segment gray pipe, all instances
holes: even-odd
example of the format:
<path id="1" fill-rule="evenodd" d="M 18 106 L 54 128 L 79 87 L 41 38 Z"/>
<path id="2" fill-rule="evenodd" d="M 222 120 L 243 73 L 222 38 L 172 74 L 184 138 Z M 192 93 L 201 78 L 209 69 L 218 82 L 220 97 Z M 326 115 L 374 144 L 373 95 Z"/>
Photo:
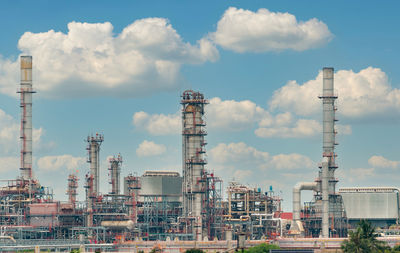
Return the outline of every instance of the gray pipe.
<path id="1" fill-rule="evenodd" d="M 324 157 L 322 161 L 322 237 L 325 238 L 329 238 L 329 189 L 328 191 L 329 183 L 329 174 L 328 176 L 329 168 L 329 161 L 327 157 Z"/>
<path id="2" fill-rule="evenodd" d="M 316 191 L 317 189 L 317 183 L 315 182 L 299 182 L 294 186 L 293 191 L 293 223 L 296 227 L 293 229 L 292 227 L 292 230 L 300 230 L 299 225 L 300 221 L 301 199 L 301 191 L 304 190 L 311 190 Z"/>

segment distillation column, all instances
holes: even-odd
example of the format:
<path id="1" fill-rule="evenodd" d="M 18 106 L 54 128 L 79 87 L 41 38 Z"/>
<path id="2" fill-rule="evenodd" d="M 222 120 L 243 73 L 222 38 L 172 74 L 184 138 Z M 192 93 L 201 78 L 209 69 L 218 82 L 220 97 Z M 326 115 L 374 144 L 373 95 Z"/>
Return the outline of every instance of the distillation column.
<path id="1" fill-rule="evenodd" d="M 78 184 L 78 176 L 72 173 L 68 177 L 68 187 L 67 192 L 68 198 L 68 202 L 73 205 L 73 208 L 77 207 L 76 206 L 76 200 Z"/>
<path id="2" fill-rule="evenodd" d="M 110 169 L 109 167 L 110 173 L 110 178 L 111 190 L 110 194 L 119 195 L 120 193 L 120 172 L 121 170 L 122 158 L 120 154 L 116 157 L 115 156 L 109 159 L 110 165 Z"/>
<path id="3" fill-rule="evenodd" d="M 335 161 L 336 155 L 334 149 L 336 144 L 335 139 L 336 132 L 335 127 L 335 110 L 336 112 L 335 102 L 337 95 L 334 91 L 334 68 L 323 68 L 323 94 L 318 98 L 322 99 L 323 107 L 323 157 L 321 169 L 322 211 L 322 237 L 326 238 L 329 237 L 329 219 L 330 215 L 329 208 L 329 195 L 334 194 L 337 181 L 334 176 L 334 173 L 337 167 Z"/>
<path id="4" fill-rule="evenodd" d="M 206 187 L 204 178 L 205 174 L 205 167 L 206 161 L 204 157 L 205 151 L 204 147 L 206 144 L 204 138 L 206 134 L 204 116 L 204 107 L 208 102 L 204 99 L 204 95 L 198 92 L 188 90 L 183 93 L 181 103 L 183 107 L 182 110 L 182 127 L 183 149 L 183 211 L 184 217 L 192 218 L 194 222 L 193 233 L 196 240 L 201 240 L 204 232 L 202 224 L 203 220 L 202 214 L 203 208 L 203 203 L 205 203 L 205 195 Z"/>
<path id="5" fill-rule="evenodd" d="M 21 165 L 20 169 L 21 171 L 21 176 L 23 180 L 32 180 L 32 93 L 34 93 L 32 86 L 32 56 L 21 56 L 21 67 L 21 79 L 20 88 L 17 93 L 20 93 L 21 121 Z"/>
<path id="6" fill-rule="evenodd" d="M 92 194 L 96 196 L 99 194 L 99 177 L 100 155 L 99 157 L 100 150 L 100 146 L 104 139 L 103 135 L 96 133 L 96 136 L 89 136 L 87 137 L 88 147 L 87 146 L 88 154 L 88 163 L 90 163 L 90 174 L 93 178 L 93 192 Z"/>

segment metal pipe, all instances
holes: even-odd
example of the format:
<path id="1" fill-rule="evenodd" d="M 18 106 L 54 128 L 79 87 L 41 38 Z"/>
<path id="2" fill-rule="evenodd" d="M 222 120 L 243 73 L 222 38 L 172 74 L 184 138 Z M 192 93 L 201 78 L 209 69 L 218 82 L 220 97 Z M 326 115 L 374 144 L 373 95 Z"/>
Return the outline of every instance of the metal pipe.
<path id="1" fill-rule="evenodd" d="M 295 227 L 295 228 L 291 230 L 300 230 L 299 226 L 300 222 L 301 198 L 301 191 L 304 190 L 317 190 L 317 183 L 315 182 L 299 182 L 294 186 L 293 191 L 293 223 Z"/>
<path id="2" fill-rule="evenodd" d="M 322 237 L 327 238 L 329 237 L 329 189 L 328 191 L 329 183 L 329 177 L 328 173 L 329 169 L 329 161 L 327 157 L 324 157 L 322 161 Z"/>

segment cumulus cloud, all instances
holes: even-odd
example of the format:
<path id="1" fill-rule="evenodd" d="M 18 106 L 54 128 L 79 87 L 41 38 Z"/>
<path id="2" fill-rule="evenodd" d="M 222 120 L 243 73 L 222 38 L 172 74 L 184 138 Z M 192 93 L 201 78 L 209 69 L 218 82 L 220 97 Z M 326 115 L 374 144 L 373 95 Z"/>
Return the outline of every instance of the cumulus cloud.
<path id="1" fill-rule="evenodd" d="M 289 49 L 299 51 L 303 51 L 311 48 L 315 48 L 323 45 L 330 41 L 333 36 L 325 23 L 315 18 L 305 21 L 298 21 L 294 15 L 288 13 L 272 12 L 266 9 L 262 8 L 255 12 L 248 10 L 231 7 L 227 9 L 218 23 L 216 32 L 211 35 L 216 43 L 224 48 L 239 52 L 255 52 L 278 51 Z"/>
<path id="2" fill-rule="evenodd" d="M 238 181 L 242 181 L 250 177 L 253 173 L 251 170 L 242 170 L 238 169 L 240 170 L 236 170 L 233 175 L 234 179 L 234 180 Z"/>
<path id="3" fill-rule="evenodd" d="M 210 130 L 216 130 L 221 129 L 231 131 L 240 131 L 254 126 L 257 122 L 269 120 L 273 120 L 273 117 L 265 110 L 250 100 L 234 101 L 236 100 L 222 100 L 218 97 L 214 97 L 209 100 L 209 105 L 206 106 L 206 112 L 207 128 Z M 158 135 L 179 134 L 181 130 L 181 116 L 179 111 L 174 114 L 150 114 L 142 111 L 134 113 L 133 118 L 133 124 L 136 128 L 144 130 L 153 135 Z"/>
<path id="4" fill-rule="evenodd" d="M 166 148 L 165 145 L 159 144 L 157 144 L 151 141 L 144 140 L 139 146 L 136 150 L 136 154 L 140 157 L 157 156 L 162 154 L 166 152 Z"/>
<path id="5" fill-rule="evenodd" d="M 273 137 L 282 138 L 305 138 L 309 137 L 314 136 L 321 133 L 322 128 L 320 123 L 314 120 L 300 119 L 293 125 L 285 126 L 281 126 L 277 125 L 270 127 L 262 127 L 255 130 L 255 134 L 260 137 L 267 138 Z"/>
<path id="6" fill-rule="evenodd" d="M 11 154 L 15 154 L 19 151 L 20 137 L 20 125 L 15 118 L 10 115 L 6 113 L 0 108 L 0 144 L 1 150 L 0 154 L 7 155 Z M 44 134 L 44 130 L 41 128 L 34 128 L 32 134 L 33 144 L 34 150 L 41 150 L 49 148 L 54 146 L 54 143 L 43 143 L 42 138 Z"/>
<path id="7" fill-rule="evenodd" d="M 379 68 L 368 67 L 358 72 L 350 70 L 340 70 L 335 73 L 335 88 L 339 95 L 337 103 L 339 117 L 350 119 L 356 118 L 381 117 L 387 117 L 397 113 L 400 108 L 400 89 L 392 88 L 386 74 Z M 321 70 L 315 79 L 299 84 L 295 81 L 290 81 L 283 87 L 275 91 L 273 96 L 269 103 L 271 109 L 276 110 L 289 111 L 302 116 L 308 116 L 315 115 L 321 112 L 321 102 L 317 97 L 322 91 L 322 74 Z"/>
<path id="8" fill-rule="evenodd" d="M 306 156 L 294 153 L 290 154 L 285 154 L 271 155 L 267 152 L 258 150 L 257 149 L 242 142 L 237 143 L 232 143 L 228 144 L 222 143 L 219 144 L 208 152 L 210 159 L 210 164 L 214 163 L 219 165 L 235 167 L 238 166 L 245 168 L 255 170 L 253 169 L 267 170 L 271 169 L 284 170 L 293 170 L 303 168 L 311 168 L 314 164 L 311 159 Z"/>
<path id="9" fill-rule="evenodd" d="M 303 155 L 298 154 L 294 153 L 295 154 L 281 154 L 273 156 L 270 162 L 270 166 L 277 169 L 287 169 L 287 168 L 291 169 L 295 169 L 301 167 L 308 168 L 312 168 L 314 164 L 315 165 L 311 159 Z"/>
<path id="10" fill-rule="evenodd" d="M 394 169 L 399 167 L 400 163 L 400 161 L 393 161 L 386 158 L 382 156 L 378 156 L 374 155 L 375 156 L 370 157 L 368 161 L 368 163 L 372 166 L 379 168 L 390 168 Z"/>
<path id="11" fill-rule="evenodd" d="M 39 170 L 48 171 L 56 171 L 62 169 L 72 170 L 77 169 L 83 167 L 86 162 L 86 158 L 82 157 L 73 157 L 75 156 L 64 154 L 66 155 L 54 156 L 45 156 L 38 159 L 37 163 Z"/>
<path id="12" fill-rule="evenodd" d="M 205 116 L 207 123 L 207 129 L 210 131 L 240 131 L 253 128 L 258 126 L 254 133 L 259 137 L 266 138 L 308 138 L 320 134 L 322 130 L 322 126 L 318 121 L 310 119 L 297 119 L 292 113 L 288 112 L 273 114 L 249 100 L 235 101 L 237 100 L 223 100 L 217 96 L 208 100 L 211 102 L 206 107 L 206 112 Z M 143 130 L 152 135 L 160 135 L 179 134 L 181 129 L 181 119 L 180 112 L 173 114 L 150 114 L 142 111 L 134 113 L 133 118 L 133 125 L 138 129 Z M 337 125 L 339 134 L 351 134 L 351 126 L 347 125 Z"/>
<path id="13" fill-rule="evenodd" d="M 51 97 L 110 95 L 114 96 L 133 97 L 177 88 L 180 81 L 179 70 L 182 64 L 198 64 L 208 61 L 214 61 L 218 59 L 218 52 L 213 43 L 207 38 L 200 39 L 195 45 L 185 42 L 168 21 L 163 18 L 147 18 L 137 20 L 123 29 L 121 33 L 114 35 L 112 24 L 108 22 L 102 23 L 91 23 L 69 22 L 67 33 L 59 32 L 52 30 L 40 33 L 25 32 L 19 40 L 18 47 L 22 52 L 33 56 L 34 76 L 34 86 L 43 96 Z M 18 81 L 18 62 L 7 59 L 0 58 L 0 92 L 10 95 L 15 96 L 15 85 Z"/>
<path id="14" fill-rule="evenodd" d="M 376 175 L 375 172 L 375 168 L 351 168 L 347 174 L 346 172 L 346 180 L 347 180 L 351 183 L 360 180 L 364 180 L 368 178 L 370 178 Z M 348 174 L 352 175 L 349 177 L 348 177 L 349 175 Z"/>
<path id="15" fill-rule="evenodd" d="M 242 142 L 237 143 L 232 143 L 228 144 L 222 143 L 219 144 L 208 152 L 208 154 L 212 160 L 217 163 L 222 164 L 230 162 L 251 162 L 256 161 L 261 164 L 263 164 L 269 160 L 271 155 L 267 152 L 260 151 L 253 147 L 249 146 Z"/>
<path id="16" fill-rule="evenodd" d="M 13 171 L 19 171 L 20 165 L 20 161 L 18 157 L 12 156 L 9 156 L 5 157 L 0 157 L 0 172 L 5 173 Z"/>
<path id="17" fill-rule="evenodd" d="M 236 101 L 234 100 L 222 100 L 218 97 L 215 97 L 209 100 L 210 104 L 206 108 L 206 112 L 208 123 L 208 128 L 216 128 L 232 130 L 242 130 L 250 127 L 256 123 L 266 118 L 270 118 L 269 113 L 259 106 L 258 106 L 253 102 L 249 100 Z"/>
<path id="18" fill-rule="evenodd" d="M 153 114 L 151 115 L 142 111 L 134 113 L 132 122 L 135 127 L 141 130 L 145 130 L 152 135 L 160 135 L 179 134 L 181 130 L 181 118 L 179 113 L 166 115 L 164 114 Z"/>

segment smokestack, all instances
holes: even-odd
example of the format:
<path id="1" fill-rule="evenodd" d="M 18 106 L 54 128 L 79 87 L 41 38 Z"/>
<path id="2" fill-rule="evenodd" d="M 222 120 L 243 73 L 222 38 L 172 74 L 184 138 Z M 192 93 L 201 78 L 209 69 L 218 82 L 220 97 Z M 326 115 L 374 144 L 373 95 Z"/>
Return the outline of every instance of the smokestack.
<path id="1" fill-rule="evenodd" d="M 336 132 L 335 131 L 335 100 L 338 98 L 334 91 L 334 68 L 323 68 L 323 95 L 319 97 L 323 100 L 323 157 L 321 170 L 322 212 L 322 237 L 327 238 L 329 237 L 329 191 L 335 192 L 335 180 L 331 180 L 331 184 L 330 179 L 334 179 L 334 173 L 336 168 L 335 161 L 335 156 L 334 148 L 336 144 L 335 139 Z"/>
<path id="2" fill-rule="evenodd" d="M 18 92 L 20 95 L 21 119 L 21 133 L 20 137 L 21 141 L 21 178 L 24 180 L 32 180 L 32 93 L 34 93 L 32 86 L 32 56 L 21 56 L 20 61 L 21 75 L 21 79 L 20 88 Z"/>

